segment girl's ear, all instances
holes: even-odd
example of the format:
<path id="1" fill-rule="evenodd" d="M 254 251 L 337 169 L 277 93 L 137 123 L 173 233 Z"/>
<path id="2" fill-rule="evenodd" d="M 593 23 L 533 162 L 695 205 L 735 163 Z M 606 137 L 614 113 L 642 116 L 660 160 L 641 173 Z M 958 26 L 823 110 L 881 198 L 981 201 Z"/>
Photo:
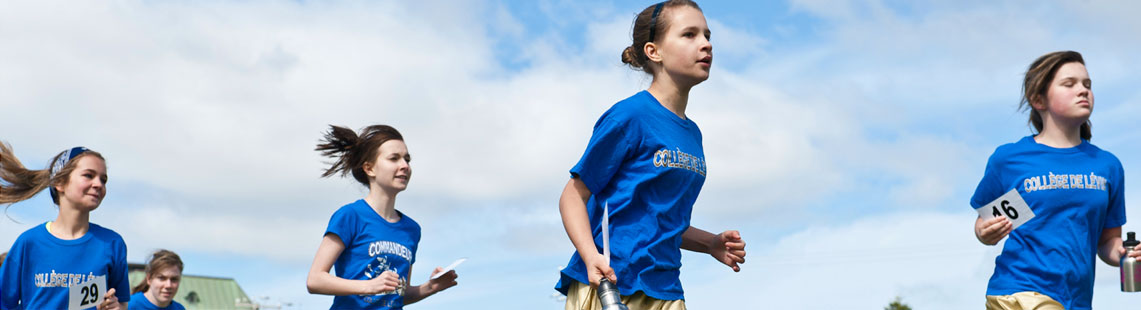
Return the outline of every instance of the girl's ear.
<path id="1" fill-rule="evenodd" d="M 1040 95 L 1035 94 L 1030 97 L 1028 101 L 1032 109 L 1039 111 L 1043 111 L 1047 109 L 1046 100 Z"/>
<path id="2" fill-rule="evenodd" d="M 55 189 L 59 196 L 60 197 L 62 198 L 63 194 L 65 185 L 64 183 L 59 183 L 61 184 L 54 184 L 48 185 Z"/>
<path id="3" fill-rule="evenodd" d="M 373 171 L 372 170 L 374 164 L 371 162 L 367 162 L 363 163 L 362 168 L 368 177 L 375 177 L 375 175 Z"/>
<path id="4" fill-rule="evenodd" d="M 662 62 L 662 56 L 659 54 L 655 43 L 651 42 L 646 42 L 643 48 L 644 53 L 651 62 L 660 63 Z"/>

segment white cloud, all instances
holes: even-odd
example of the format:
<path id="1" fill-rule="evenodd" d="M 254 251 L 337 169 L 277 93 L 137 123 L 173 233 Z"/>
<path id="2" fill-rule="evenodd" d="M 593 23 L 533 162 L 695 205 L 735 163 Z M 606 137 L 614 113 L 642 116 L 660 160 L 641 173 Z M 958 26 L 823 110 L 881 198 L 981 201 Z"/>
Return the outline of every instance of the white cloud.
<path id="1" fill-rule="evenodd" d="M 645 76 L 618 63 L 618 54 L 629 42 L 630 13 L 605 5 L 583 7 L 567 1 L 538 3 L 556 29 L 536 34 L 526 20 L 501 5 L 476 2 L 340 2 L 126 3 L 15 3 L 0 12 L 0 83 L 4 114 L 0 116 L 0 130 L 26 162 L 39 163 L 68 146 L 83 144 L 107 154 L 112 179 L 110 196 L 92 220 L 121 232 L 136 250 L 166 247 L 217 256 L 236 255 L 288 265 L 300 272 L 243 282 L 252 295 L 292 295 L 294 300 L 317 300 L 300 289 L 301 279 L 332 210 L 364 194 L 352 179 L 318 179 L 324 161 L 312 149 L 329 123 L 357 128 L 374 123 L 392 124 L 404 133 L 414 158 L 415 178 L 398 205 L 424 227 L 423 260 L 445 264 L 456 255 L 482 256 L 486 273 L 470 272 L 466 286 L 418 306 L 440 308 L 532 288 L 544 306 L 556 273 L 526 265 L 562 265 L 572 250 L 559 222 L 556 203 L 569 169 L 581 155 L 595 120 L 608 106 L 648 85 Z M 792 10 L 819 16 L 819 41 L 785 44 L 748 29 L 732 28 L 709 15 L 718 57 L 711 79 L 694 89 L 688 112 L 701 126 L 711 173 L 693 217 L 706 230 L 740 229 L 750 237 L 750 262 L 741 274 L 731 274 L 703 256 L 683 269 L 690 305 L 711 305 L 722 300 L 767 305 L 824 283 L 855 302 L 838 306 L 881 307 L 897 294 L 919 308 L 977 308 L 994 249 L 977 245 L 970 233 L 970 211 L 943 214 L 965 204 L 990 150 L 1025 133 L 1023 116 L 1013 111 L 1023 66 L 1045 50 L 1081 46 L 1108 95 L 1099 95 L 1098 130 L 1128 167 L 1136 157 L 1132 120 L 1140 94 L 1125 82 L 1134 80 L 1138 45 L 1129 30 L 1138 24 L 1130 15 L 1103 5 L 1067 7 L 1085 15 L 1077 30 L 1068 34 L 1049 21 L 1055 10 L 937 4 L 906 16 L 881 3 L 795 1 Z M 0 224 L 0 237 L 12 239 L 28 226 Z M 48 220 L 55 214 L 19 211 L 21 217 Z M 808 211 L 829 211 L 841 219 L 816 219 Z M 566 28 L 582 34 L 582 43 L 560 36 Z M 928 264 L 947 266 L 928 274 L 913 272 Z M 513 273 L 498 279 L 493 271 L 510 264 Z"/>
<path id="2" fill-rule="evenodd" d="M 700 255 L 683 269 L 683 281 L 690 296 L 708 296 L 704 298 L 687 298 L 687 303 L 695 308 L 728 307 L 732 305 L 761 305 L 782 309 L 816 309 L 881 308 L 898 295 L 912 307 L 928 309 L 960 309 L 977 307 L 982 298 L 997 249 L 980 245 L 971 234 L 972 216 L 968 214 L 951 214 L 924 212 L 908 212 L 903 214 L 861 218 L 847 224 L 807 227 L 774 241 L 754 240 L 741 273 L 734 274 L 707 257 Z M 829 298 L 810 298 L 825 293 Z M 723 298 L 711 296 L 733 296 Z"/>
<path id="3" fill-rule="evenodd" d="M 978 243 L 972 234 L 974 214 L 956 213 L 952 214 L 919 211 L 855 219 L 849 223 L 834 225 L 812 225 L 770 242 L 765 240 L 748 240 L 750 249 L 740 273 L 734 273 L 703 254 L 686 255 L 682 275 L 688 297 L 686 301 L 691 308 L 728 308 L 743 305 L 763 305 L 767 308 L 782 309 L 880 309 L 898 296 L 915 309 L 963 309 L 978 308 L 983 304 L 986 287 L 994 267 L 994 260 L 1001 251 L 1001 246 L 989 247 Z M 1094 306 L 1110 308 L 1127 304 L 1126 295 L 1118 291 L 1117 268 L 1106 266 L 1099 259 L 1094 299 Z"/>
<path id="4" fill-rule="evenodd" d="M 103 214 L 94 215 L 92 220 L 106 223 L 108 218 L 117 225 L 111 227 L 123 236 L 126 242 L 140 251 L 131 250 L 132 258 L 146 257 L 147 249 L 166 248 L 218 255 L 236 255 L 277 260 L 281 263 L 304 264 L 310 262 L 324 231 L 327 221 L 312 219 L 267 215 L 260 217 L 249 217 L 225 214 L 204 214 L 188 210 L 179 210 L 161 205 L 145 205 L 130 211 L 120 209 L 100 210 Z"/>

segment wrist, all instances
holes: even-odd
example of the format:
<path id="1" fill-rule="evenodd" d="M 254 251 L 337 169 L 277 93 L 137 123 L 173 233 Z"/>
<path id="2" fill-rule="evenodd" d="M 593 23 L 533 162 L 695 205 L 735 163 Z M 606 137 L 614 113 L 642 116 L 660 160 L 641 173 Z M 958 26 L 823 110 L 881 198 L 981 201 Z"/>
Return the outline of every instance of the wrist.
<path id="1" fill-rule="evenodd" d="M 714 254 L 716 250 L 720 250 L 718 246 L 721 245 L 723 248 L 723 244 L 721 241 L 721 235 L 715 234 L 705 239 L 705 242 L 701 243 L 700 246 L 704 247 L 704 252 L 710 254 Z"/>

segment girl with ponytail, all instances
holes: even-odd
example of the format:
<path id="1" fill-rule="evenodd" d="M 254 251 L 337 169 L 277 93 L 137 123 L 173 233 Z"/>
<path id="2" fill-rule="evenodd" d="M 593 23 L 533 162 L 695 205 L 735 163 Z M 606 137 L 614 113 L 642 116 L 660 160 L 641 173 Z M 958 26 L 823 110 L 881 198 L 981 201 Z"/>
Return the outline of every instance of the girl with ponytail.
<path id="1" fill-rule="evenodd" d="M 443 269 L 438 266 L 432 274 L 433 278 L 418 286 L 409 286 L 409 278 L 420 238 L 420 227 L 414 220 L 395 209 L 396 195 L 407 188 L 412 174 L 410 163 L 411 157 L 401 135 L 395 128 L 384 125 L 373 125 L 363 129 L 359 136 L 349 128 L 332 126 L 316 149 L 324 156 L 333 158 L 331 165 L 321 177 L 351 174 L 357 182 L 369 188 L 368 196 L 339 208 L 332 216 L 308 275 L 307 286 L 310 293 L 336 296 L 330 309 L 402 309 L 404 305 L 414 303 L 457 284 L 454 269 L 435 278 Z M 328 273 L 334 266 L 336 275 Z"/>
<path id="2" fill-rule="evenodd" d="M 179 287 L 183 268 L 183 263 L 177 254 L 168 250 L 160 249 L 152 254 L 145 269 L 145 279 L 132 289 L 131 302 L 127 310 L 185 310 L 184 306 L 174 300 Z"/>
<path id="3" fill-rule="evenodd" d="M 1122 227 L 1126 222 L 1124 170 L 1118 157 L 1090 143 L 1092 135 L 1089 119 L 1095 106 L 1091 79 L 1081 54 L 1073 51 L 1057 51 L 1040 56 L 1027 69 L 1023 80 L 1021 107 L 1029 110 L 1029 122 L 1037 133 L 998 147 L 989 158 L 982 177 L 970 202 L 974 209 L 983 208 L 1007 192 L 1014 191 L 1024 200 L 1034 217 L 1014 230 L 1012 221 L 1018 217 L 1017 211 L 986 220 L 976 217 L 974 231 L 979 242 L 992 247 L 1006 238 L 986 289 L 986 309 L 1091 309 L 1097 256 L 1109 265 L 1116 266 L 1126 252 L 1121 237 Z M 1141 258 L 1141 252 L 1135 251 L 1131 255 Z"/>
<path id="4" fill-rule="evenodd" d="M 671 0 L 649 6 L 635 17 L 631 45 L 623 50 L 621 58 L 623 62 L 652 76 L 651 87 L 613 105 L 595 124 L 592 136 L 581 159 L 570 171 L 570 177 L 561 195 L 559 207 L 565 230 L 575 249 L 555 288 L 567 296 L 565 309 L 601 309 L 594 290 L 602 277 L 615 284 L 624 302 L 632 309 L 685 309 L 683 291 L 680 281 L 681 249 L 705 253 L 737 272 L 744 261 L 745 244 L 738 231 L 728 230 L 716 235 L 690 225 L 691 210 L 706 177 L 706 167 L 701 134 L 695 122 L 685 113 L 691 89 L 708 78 L 712 61 L 711 33 L 701 10 L 692 0 Z M 609 217 L 610 257 L 602 256 L 602 217 Z"/>
<path id="5" fill-rule="evenodd" d="M 126 256 L 126 245 L 119 234 L 89 221 L 91 212 L 98 208 L 106 194 L 107 171 L 105 161 L 101 154 L 83 147 L 70 148 L 55 156 L 47 169 L 37 170 L 27 169 L 15 156 L 10 146 L 0 141 L 0 187 L 0 204 L 11 204 L 27 200 L 47 188 L 58 209 L 57 219 L 35 226 L 21 234 L 16 240 L 0 268 L 0 309 L 66 309 L 69 305 L 69 291 L 75 286 L 99 276 L 105 276 L 106 283 L 96 283 L 107 288 L 106 294 L 82 303 L 83 309 L 113 310 L 126 309 L 129 299 Z"/>

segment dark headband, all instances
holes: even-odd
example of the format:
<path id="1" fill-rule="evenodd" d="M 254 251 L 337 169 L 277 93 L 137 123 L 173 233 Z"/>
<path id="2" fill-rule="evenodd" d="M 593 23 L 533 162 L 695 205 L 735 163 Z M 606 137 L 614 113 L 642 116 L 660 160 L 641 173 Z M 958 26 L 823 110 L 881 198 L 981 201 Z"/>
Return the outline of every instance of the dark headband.
<path id="1" fill-rule="evenodd" d="M 656 30 L 656 21 L 663 6 L 664 6 L 665 2 L 664 1 L 657 4 L 656 5 L 652 14 L 650 25 L 649 40 L 646 42 L 653 42 L 655 38 Z"/>
<path id="2" fill-rule="evenodd" d="M 78 146 L 62 152 L 58 155 L 56 160 L 50 168 L 50 178 L 54 178 L 68 161 L 89 150 L 86 147 Z M 49 186 L 50 193 L 54 201 L 58 199 L 58 194 L 54 186 Z"/>

